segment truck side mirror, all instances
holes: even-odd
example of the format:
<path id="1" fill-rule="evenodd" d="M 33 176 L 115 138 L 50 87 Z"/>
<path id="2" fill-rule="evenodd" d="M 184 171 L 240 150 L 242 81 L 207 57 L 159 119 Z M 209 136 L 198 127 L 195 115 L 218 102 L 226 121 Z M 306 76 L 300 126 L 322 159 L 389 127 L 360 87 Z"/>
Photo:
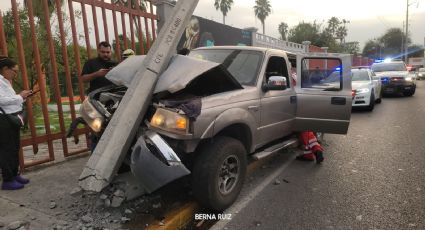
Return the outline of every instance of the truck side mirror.
<path id="1" fill-rule="evenodd" d="M 264 92 L 271 90 L 285 90 L 287 87 L 287 81 L 285 77 L 281 76 L 270 76 L 267 81 L 267 83 L 263 84 L 262 88 Z"/>

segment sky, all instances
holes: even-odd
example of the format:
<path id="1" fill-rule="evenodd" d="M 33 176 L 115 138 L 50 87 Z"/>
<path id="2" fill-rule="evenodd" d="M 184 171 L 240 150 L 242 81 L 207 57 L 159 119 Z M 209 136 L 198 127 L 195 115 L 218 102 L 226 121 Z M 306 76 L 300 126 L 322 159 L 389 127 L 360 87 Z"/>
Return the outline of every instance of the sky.
<path id="1" fill-rule="evenodd" d="M 265 22 L 266 30 L 266 35 L 278 38 L 278 25 L 282 22 L 286 22 L 290 28 L 295 26 L 300 22 L 315 22 L 326 24 L 326 21 L 333 16 L 351 21 L 347 26 L 348 30 L 346 41 L 359 41 L 362 48 L 364 43 L 370 39 L 377 38 L 384 34 L 387 29 L 395 27 L 402 28 L 403 23 L 406 19 L 406 8 L 407 0 L 356 0 L 352 1 L 336 0 L 323 0 L 319 1 L 305 0 L 270 0 L 272 8 L 272 13 L 267 17 Z M 231 9 L 226 18 L 226 24 L 239 28 L 252 27 L 256 27 L 262 32 L 261 22 L 255 17 L 253 8 L 255 4 L 255 0 L 234 0 L 234 4 Z M 409 29 L 411 38 L 415 44 L 424 45 L 425 31 L 425 0 L 409 0 L 410 5 L 409 10 Z M 222 22 L 222 13 L 214 9 L 214 0 L 200 0 L 194 14 L 215 21 Z"/>
<path id="2" fill-rule="evenodd" d="M 407 0 L 356 0 L 352 1 L 336 0 L 323 0 L 319 1 L 305 0 L 270 0 L 272 11 L 265 21 L 266 29 L 266 34 L 279 39 L 278 26 L 281 22 L 286 22 L 290 28 L 295 26 L 300 22 L 314 22 L 326 24 L 327 20 L 333 16 L 351 21 L 347 24 L 348 32 L 346 42 L 359 41 L 361 49 L 368 40 L 380 37 L 390 28 L 396 27 L 403 28 L 403 23 L 406 19 L 406 6 Z M 253 7 L 255 4 L 255 0 L 234 0 L 232 7 L 226 18 L 226 24 L 237 28 L 256 27 L 262 32 L 261 22 L 255 17 Z M 425 0 L 409 0 L 410 5 L 409 10 L 409 29 L 411 38 L 414 44 L 424 45 L 425 33 Z M 214 0 L 199 0 L 198 6 L 193 14 L 222 23 L 222 13 L 214 9 Z M 0 10 L 4 11 L 10 8 L 10 0 L 0 0 Z"/>

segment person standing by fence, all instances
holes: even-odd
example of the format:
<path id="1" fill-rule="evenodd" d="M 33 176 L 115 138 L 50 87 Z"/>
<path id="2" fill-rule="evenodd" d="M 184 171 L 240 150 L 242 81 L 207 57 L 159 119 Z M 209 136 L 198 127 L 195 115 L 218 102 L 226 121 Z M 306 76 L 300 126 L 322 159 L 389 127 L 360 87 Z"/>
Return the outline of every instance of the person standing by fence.
<path id="1" fill-rule="evenodd" d="M 108 80 L 105 76 L 109 71 L 109 70 L 117 65 L 117 63 L 111 59 L 112 54 L 111 50 L 111 46 L 108 42 L 104 41 L 98 44 L 98 57 L 89 60 L 84 64 L 83 69 L 81 75 L 81 79 L 85 82 L 89 82 L 89 86 L 88 93 L 89 93 L 95 90 L 107 86 L 114 84 Z M 90 142 L 91 142 L 90 146 L 91 152 L 93 152 L 100 138 L 100 137 L 91 132 L 90 138 Z"/>
<path id="2" fill-rule="evenodd" d="M 12 86 L 12 79 L 16 77 L 19 71 L 17 63 L 8 57 L 0 56 L 0 166 L 2 173 L 3 180 L 2 185 L 2 190 L 15 190 L 23 188 L 25 184 L 29 183 L 29 181 L 18 174 L 19 166 L 20 132 L 20 129 L 23 124 L 23 120 L 20 114 L 22 111 L 22 103 L 33 93 L 29 90 L 24 90 L 17 95 Z"/>

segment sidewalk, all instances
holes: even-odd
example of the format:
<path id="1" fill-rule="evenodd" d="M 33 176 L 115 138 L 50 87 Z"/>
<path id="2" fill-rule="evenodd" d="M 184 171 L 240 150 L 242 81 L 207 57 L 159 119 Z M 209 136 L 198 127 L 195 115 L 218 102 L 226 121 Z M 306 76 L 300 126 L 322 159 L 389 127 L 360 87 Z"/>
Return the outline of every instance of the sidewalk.
<path id="1" fill-rule="evenodd" d="M 100 193 L 94 194 L 78 192 L 78 178 L 90 156 L 68 157 L 60 163 L 53 164 L 47 167 L 38 167 L 25 172 L 24 176 L 32 181 L 24 189 L 15 191 L 6 191 L 0 190 L 0 230 L 7 229 L 34 230 L 61 229 L 141 229 L 154 227 L 149 226 L 158 214 L 163 212 L 164 207 L 162 199 L 158 195 L 142 196 L 128 202 L 117 193 L 124 185 L 119 180 L 107 187 Z M 114 203 L 119 203 L 118 207 L 114 207 Z M 13 229 L 9 227 L 15 225 Z"/>
<path id="2" fill-rule="evenodd" d="M 74 209 L 78 208 L 79 198 L 71 196 L 70 193 L 77 185 L 79 176 L 83 167 L 88 159 L 88 156 L 65 161 L 49 167 L 27 172 L 24 176 L 31 180 L 31 183 L 27 185 L 24 189 L 16 191 L 6 191 L 0 190 L 0 210 L 5 210 L 0 213 L 0 227 L 3 223 L 5 229 L 7 229 L 7 225 L 15 221 L 20 221 L 25 222 L 26 229 L 52 229 L 58 226 L 72 225 L 70 220 L 74 219 L 78 220 L 77 212 L 82 211 Z"/>
<path id="3" fill-rule="evenodd" d="M 78 186 L 78 178 L 89 157 L 85 156 L 83 157 L 75 157 L 48 167 L 26 172 L 24 176 L 31 180 L 30 184 L 26 185 L 24 189 L 15 191 L 6 191 L 0 190 L 0 225 L 0 229 L 8 229 L 8 226 L 15 224 L 16 229 L 34 229 L 38 230 L 53 229 L 91 229 L 108 229 L 99 226 L 108 226 L 109 229 L 120 229 L 121 223 L 127 222 L 131 220 L 123 215 L 126 205 L 118 208 L 106 208 L 98 197 L 102 194 L 94 194 L 94 195 L 78 193 L 72 195 Z"/>

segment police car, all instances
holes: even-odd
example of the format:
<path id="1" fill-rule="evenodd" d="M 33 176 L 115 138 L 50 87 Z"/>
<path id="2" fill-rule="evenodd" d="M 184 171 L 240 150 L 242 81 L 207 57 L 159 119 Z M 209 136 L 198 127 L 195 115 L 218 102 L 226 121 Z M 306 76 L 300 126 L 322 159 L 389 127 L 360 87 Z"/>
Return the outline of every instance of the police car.
<path id="1" fill-rule="evenodd" d="M 380 79 L 368 68 L 360 67 L 358 68 L 352 68 L 352 88 L 355 93 L 352 103 L 352 107 L 363 107 L 370 111 L 374 110 L 375 103 L 381 103 L 382 99 L 382 87 Z"/>

